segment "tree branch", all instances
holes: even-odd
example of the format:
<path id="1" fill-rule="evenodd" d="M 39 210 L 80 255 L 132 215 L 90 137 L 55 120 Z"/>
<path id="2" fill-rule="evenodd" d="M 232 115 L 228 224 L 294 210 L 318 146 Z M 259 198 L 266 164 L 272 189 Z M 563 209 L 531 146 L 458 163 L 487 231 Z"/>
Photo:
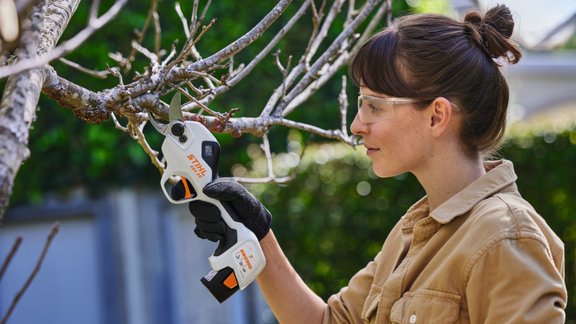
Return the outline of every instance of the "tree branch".
<path id="1" fill-rule="evenodd" d="M 342 51 L 343 44 L 348 41 L 356 29 L 367 17 L 381 0 L 368 0 L 354 19 L 349 25 L 332 43 L 328 48 L 311 67 L 307 73 L 303 77 L 292 89 L 280 103 L 276 107 L 272 115 L 282 115 L 284 110 L 292 100 L 296 97 L 320 75 L 326 64 L 329 64 L 332 58 L 338 57 L 337 53 Z"/>
<path id="2" fill-rule="evenodd" d="M 0 103 L 0 153 L 0 199 L 0 222 L 7 207 L 14 180 L 21 164 L 29 155 L 28 142 L 29 130 L 35 117 L 36 106 L 40 93 L 40 88 L 45 76 L 39 71 L 28 71 L 12 76 L 7 81 Z M 23 46 L 18 53 L 17 60 L 23 60 L 36 54 L 38 44 L 42 37 L 43 17 L 47 8 L 45 4 L 41 3 L 33 9 L 23 23 L 23 33 L 20 40 Z"/>
<path id="3" fill-rule="evenodd" d="M 4 261 L 0 270 L 0 281 L 2 280 L 3 276 L 9 265 L 10 264 L 13 257 L 16 253 L 20 246 L 22 242 L 22 237 L 18 236 L 15 241 L 9 253 L 6 257 Z"/>

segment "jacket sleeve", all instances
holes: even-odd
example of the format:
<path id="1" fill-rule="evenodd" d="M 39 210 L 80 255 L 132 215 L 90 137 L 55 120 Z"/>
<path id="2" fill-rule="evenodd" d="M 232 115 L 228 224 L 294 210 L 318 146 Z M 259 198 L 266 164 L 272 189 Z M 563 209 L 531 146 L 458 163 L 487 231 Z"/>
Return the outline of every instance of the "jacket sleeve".
<path id="1" fill-rule="evenodd" d="M 366 267 L 358 272 L 350 280 L 348 286 L 341 289 L 340 292 L 333 295 L 327 300 L 328 309 L 324 317 L 324 324 L 333 323 L 363 323 L 361 316 L 365 301 L 370 290 L 373 280 L 377 265 L 377 262 L 371 261 Z M 380 252 L 375 259 L 376 260 L 381 256 Z"/>
<path id="2" fill-rule="evenodd" d="M 562 270 L 558 268 L 554 261 L 544 238 L 539 233 L 517 233 L 516 237 L 509 237 L 503 233 L 500 237 L 493 238 L 491 244 L 480 251 L 477 257 L 470 265 L 466 288 L 467 306 L 471 323 L 564 323 L 567 295 Z"/>

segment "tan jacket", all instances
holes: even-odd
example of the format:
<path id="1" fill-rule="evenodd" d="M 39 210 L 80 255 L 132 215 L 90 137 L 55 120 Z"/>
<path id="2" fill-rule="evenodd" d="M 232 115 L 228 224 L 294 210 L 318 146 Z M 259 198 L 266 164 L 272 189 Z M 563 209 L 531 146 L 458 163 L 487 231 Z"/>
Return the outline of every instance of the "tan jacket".
<path id="1" fill-rule="evenodd" d="M 379 254 L 350 280 L 349 285 L 328 299 L 329 310 L 324 323 L 564 323 L 567 295 L 564 279 L 564 245 L 532 207 L 519 195 L 515 182 L 516 178 L 511 161 L 486 162 L 487 173 L 430 213 L 426 197 L 413 205 L 389 234 Z"/>

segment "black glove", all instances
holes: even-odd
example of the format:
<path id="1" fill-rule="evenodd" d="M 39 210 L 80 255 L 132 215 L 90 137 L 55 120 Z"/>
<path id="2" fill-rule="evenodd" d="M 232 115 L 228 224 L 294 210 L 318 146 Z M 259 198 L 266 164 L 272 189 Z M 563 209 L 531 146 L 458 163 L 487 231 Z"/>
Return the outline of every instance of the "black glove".
<path id="1" fill-rule="evenodd" d="M 221 201 L 232 217 L 236 217 L 235 221 L 241 222 L 256 235 L 259 241 L 269 232 L 271 224 L 271 214 L 246 188 L 230 178 L 220 178 L 205 186 L 203 191 L 207 196 Z M 196 226 L 195 232 L 200 238 L 204 238 L 213 241 L 220 241 L 224 237 L 227 227 L 224 222 L 217 207 L 209 203 L 202 201 L 193 201 L 189 203 L 189 210 L 195 218 Z M 173 196 L 182 190 L 177 189 L 177 184 L 172 191 Z"/>

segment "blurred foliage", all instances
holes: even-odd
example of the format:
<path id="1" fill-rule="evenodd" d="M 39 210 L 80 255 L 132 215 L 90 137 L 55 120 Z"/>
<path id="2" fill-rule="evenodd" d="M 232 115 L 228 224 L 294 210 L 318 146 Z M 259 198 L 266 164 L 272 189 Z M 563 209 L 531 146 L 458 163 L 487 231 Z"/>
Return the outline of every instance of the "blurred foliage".
<path id="1" fill-rule="evenodd" d="M 410 206 L 423 196 L 423 190 L 412 175 L 404 175 L 388 179 L 379 179 L 374 176 L 369 161 L 362 152 L 355 152 L 352 148 L 341 145 L 326 144 L 321 146 L 309 147 L 303 156 L 302 162 L 295 172 L 296 177 L 288 186 L 268 185 L 258 185 L 251 188 L 273 213 L 273 228 L 286 254 L 302 277 L 316 293 L 326 298 L 347 284 L 348 280 L 377 254 L 390 230 Z M 576 296 L 576 199 L 576 173 L 573 166 L 576 159 L 576 128 L 558 133 L 528 134 L 509 138 L 500 153 L 501 157 L 512 160 L 519 178 L 517 182 L 520 192 L 536 209 L 565 243 L 566 280 L 569 294 L 568 319 L 576 320 L 576 302 L 572 296 Z"/>

